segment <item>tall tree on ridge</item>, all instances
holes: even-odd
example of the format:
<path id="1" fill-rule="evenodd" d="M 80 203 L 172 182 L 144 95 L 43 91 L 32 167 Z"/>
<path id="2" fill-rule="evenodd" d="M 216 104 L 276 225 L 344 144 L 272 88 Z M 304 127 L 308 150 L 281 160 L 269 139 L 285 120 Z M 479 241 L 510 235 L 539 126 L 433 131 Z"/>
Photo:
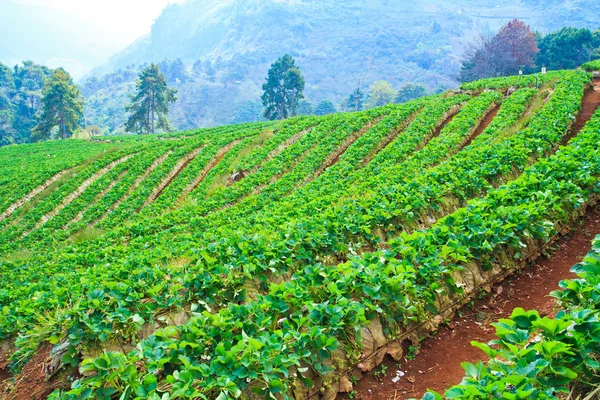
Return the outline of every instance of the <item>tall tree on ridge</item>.
<path id="1" fill-rule="evenodd" d="M 296 67 L 294 58 L 286 54 L 273 63 L 269 69 L 266 81 L 263 85 L 263 94 L 261 98 L 265 108 L 264 117 L 270 120 L 281 120 L 297 114 L 297 108 L 300 100 L 304 98 L 303 93 L 305 82 L 301 71 Z"/>
<path id="2" fill-rule="evenodd" d="M 177 90 L 168 87 L 164 74 L 160 70 L 158 65 L 153 63 L 141 71 L 136 84 L 137 94 L 131 98 L 131 104 L 125 107 L 130 114 L 125 127 L 127 132 L 154 133 L 156 128 L 166 131 L 171 131 L 170 123 L 167 117 L 170 105 L 176 101 L 176 96 Z"/>
<path id="3" fill-rule="evenodd" d="M 42 106 L 38 124 L 34 129 L 35 139 L 46 139 L 50 138 L 53 127 L 58 126 L 60 137 L 64 139 L 69 138 L 79 125 L 83 114 L 83 101 L 79 90 L 68 73 L 61 68 L 57 68 L 50 77 L 45 80 L 42 95 Z"/>

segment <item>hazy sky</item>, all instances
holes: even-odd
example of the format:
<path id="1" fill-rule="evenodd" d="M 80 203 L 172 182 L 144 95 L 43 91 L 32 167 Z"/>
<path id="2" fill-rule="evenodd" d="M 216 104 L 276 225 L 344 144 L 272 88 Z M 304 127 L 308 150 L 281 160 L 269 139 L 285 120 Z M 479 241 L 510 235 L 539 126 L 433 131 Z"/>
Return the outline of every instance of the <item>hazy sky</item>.
<path id="1" fill-rule="evenodd" d="M 94 25 L 94 27 L 105 34 L 105 39 L 111 41 L 113 46 L 118 42 L 119 47 L 124 47 L 149 31 L 153 21 L 157 18 L 164 7 L 170 3 L 177 2 L 182 0 L 12 0 L 18 3 L 42 5 L 56 9 L 76 16 Z"/>

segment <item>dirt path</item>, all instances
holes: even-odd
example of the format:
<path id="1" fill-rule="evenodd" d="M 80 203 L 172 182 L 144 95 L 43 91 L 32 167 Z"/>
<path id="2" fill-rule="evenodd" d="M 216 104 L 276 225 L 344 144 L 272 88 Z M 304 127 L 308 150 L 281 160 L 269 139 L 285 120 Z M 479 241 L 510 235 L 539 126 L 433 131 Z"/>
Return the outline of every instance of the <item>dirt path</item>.
<path id="1" fill-rule="evenodd" d="M 570 139 L 576 136 L 591 118 L 598 107 L 600 107 L 600 77 L 593 79 L 593 87 L 585 93 L 582 104 L 582 108 L 575 121 L 572 131 L 561 140 L 561 145 L 565 145 Z"/>
<path id="2" fill-rule="evenodd" d="M 509 317 L 515 307 L 538 310 L 541 315 L 553 315 L 556 304 L 548 295 L 551 291 L 556 290 L 561 280 L 575 277 L 569 270 L 573 265 L 581 261 L 590 249 L 590 243 L 594 236 L 600 232 L 600 206 L 596 206 L 589 211 L 579 227 L 569 235 L 559 240 L 554 247 L 550 257 L 542 257 L 533 265 L 496 286 L 488 297 L 462 309 L 458 315 L 463 315 L 439 330 L 438 336 L 423 341 L 420 351 L 413 361 L 403 361 L 399 364 L 390 358 L 384 362 L 388 372 L 383 376 L 374 376 L 373 371 L 367 374 L 356 386 L 356 399 L 367 400 L 376 400 L 420 398 L 429 388 L 442 393 L 447 387 L 460 383 L 465 373 L 459 364 L 464 361 L 476 362 L 485 358 L 483 353 L 469 344 L 473 340 L 487 342 L 495 338 L 495 329 L 489 325 L 501 318 Z M 397 371 L 402 371 L 400 380 L 395 383 L 391 380 L 397 376 Z M 339 395 L 337 399 L 348 399 L 347 395 Z M 374 371 L 381 371 L 381 367 L 377 367 Z"/>
<path id="3" fill-rule="evenodd" d="M 147 199 L 142 207 L 141 207 L 135 212 L 138 213 L 142 210 L 141 209 L 146 207 L 158 198 L 163 192 L 173 181 L 200 153 L 206 146 L 202 146 L 189 153 L 180 160 L 178 162 L 173 168 L 171 172 L 162 180 L 158 186 L 154 188 L 152 192 Z"/>
<path id="4" fill-rule="evenodd" d="M 500 105 L 497 105 L 489 111 L 474 132 L 464 143 L 460 146 L 459 151 L 468 146 L 480 135 L 483 133 L 492 122 L 497 115 L 500 109 Z"/>

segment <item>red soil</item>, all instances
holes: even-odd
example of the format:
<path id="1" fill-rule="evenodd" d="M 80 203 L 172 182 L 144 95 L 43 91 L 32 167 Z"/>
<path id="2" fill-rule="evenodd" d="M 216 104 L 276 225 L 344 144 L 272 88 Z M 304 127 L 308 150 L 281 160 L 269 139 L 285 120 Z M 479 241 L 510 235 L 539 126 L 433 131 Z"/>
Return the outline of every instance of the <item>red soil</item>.
<path id="1" fill-rule="evenodd" d="M 459 314 L 462 316 L 440 330 L 437 336 L 424 341 L 416 358 L 412 361 L 402 361 L 400 366 L 390 358 L 385 361 L 388 373 L 383 376 L 375 377 L 372 371 L 356 384 L 356 399 L 367 400 L 376 400 L 420 398 L 429 388 L 441 392 L 450 386 L 460 383 L 465 373 L 459 363 L 466 361 L 474 363 L 485 358 L 485 354 L 470 345 L 471 340 L 487 342 L 495 338 L 495 329 L 489 325 L 499 319 L 509 317 L 514 308 L 536 309 L 542 315 L 554 315 L 556 303 L 549 295 L 550 291 L 556 290 L 561 280 L 575 277 L 569 270 L 573 265 L 581 261 L 590 249 L 590 243 L 594 236 L 600 232 L 600 206 L 589 211 L 578 229 L 558 241 L 551 256 L 541 258 L 533 265 L 493 288 L 491 297 L 475 302 L 473 306 L 463 308 Z M 391 382 L 399 369 L 405 375 L 396 383 Z M 337 399 L 348 399 L 347 395 L 340 395 Z M 377 367 L 374 371 L 379 371 L 382 367 Z"/>
<path id="2" fill-rule="evenodd" d="M 70 382 L 57 377 L 54 379 L 47 379 L 46 374 L 46 370 L 49 363 L 50 353 L 52 349 L 51 345 L 47 344 L 40 347 L 34 356 L 23 368 L 20 374 L 16 376 L 13 381 L 6 379 L 0 382 L 0 398 L 7 400 L 41 400 L 45 399 L 57 388 L 70 386 Z"/>

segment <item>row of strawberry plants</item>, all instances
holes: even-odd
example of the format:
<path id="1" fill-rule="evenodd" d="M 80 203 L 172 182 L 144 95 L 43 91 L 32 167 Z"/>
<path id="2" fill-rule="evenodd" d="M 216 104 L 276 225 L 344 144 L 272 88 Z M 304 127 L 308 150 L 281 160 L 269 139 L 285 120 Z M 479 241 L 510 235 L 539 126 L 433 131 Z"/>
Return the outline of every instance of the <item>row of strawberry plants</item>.
<path id="1" fill-rule="evenodd" d="M 37 223 L 40 222 L 43 216 L 51 211 L 61 203 L 68 195 L 76 190 L 84 181 L 93 176 L 96 172 L 114 162 L 118 162 L 125 157 L 131 156 L 135 153 L 143 149 L 143 145 L 139 144 L 127 147 L 122 150 L 110 153 L 99 159 L 89 164 L 69 180 L 61 185 L 40 202 L 36 204 L 30 209 L 15 214 L 3 221 L 4 229 L 0 234 L 0 241 L 3 251 L 11 250 L 11 241 L 15 240 L 28 231 L 34 229 Z"/>
<path id="2" fill-rule="evenodd" d="M 326 190 L 332 181 L 323 182 L 324 177 L 332 175 L 343 166 L 357 167 L 366 155 L 378 142 L 381 136 L 386 134 L 397 126 L 401 121 L 425 105 L 418 101 L 408 106 L 395 109 L 392 114 L 367 131 L 340 156 L 340 162 L 329 168 L 315 181 L 308 184 L 312 187 L 320 187 Z M 267 193 L 255 198 L 250 198 L 232 208 L 201 218 L 202 222 L 196 225 L 196 229 L 205 229 L 211 226 L 217 227 L 226 225 L 228 221 L 236 221 L 236 225 L 243 218 L 249 218 L 254 216 L 253 220 L 260 220 L 262 214 L 258 213 L 258 208 L 267 202 L 266 196 L 281 201 L 274 204 L 287 204 L 289 196 L 281 197 L 285 192 L 272 190 Z M 149 222 L 147 229 L 153 225 L 162 224 L 155 227 L 156 232 L 172 226 L 172 216 L 168 215 L 163 219 L 159 219 Z M 175 212 L 177 221 L 187 222 L 197 214 L 195 209 L 183 209 Z M 459 96 L 442 102 L 442 106 L 437 108 L 435 112 L 447 109 L 446 104 L 454 104 L 461 103 L 467 100 L 467 96 Z M 305 172 L 306 167 L 296 168 L 297 172 L 286 179 L 287 182 L 293 183 L 298 179 L 302 179 L 301 175 L 310 176 Z M 422 137 L 415 134 L 413 139 L 411 130 L 410 143 L 405 147 L 409 148 L 416 141 L 420 141 Z M 324 155 L 328 154 L 331 148 L 323 148 L 320 152 Z M 295 198 L 301 198 L 300 203 L 305 202 L 304 195 L 294 195 Z M 313 172 L 318 165 L 313 162 L 311 169 Z M 150 230 L 145 230 L 144 235 L 150 234 Z M 368 142 L 366 147 L 363 142 Z M 375 136 L 373 140 L 368 138 Z M 349 172 L 346 167 L 345 173 Z M 421 118 L 418 122 L 423 122 Z M 424 131 L 421 127 L 419 131 Z M 289 186 L 285 186 L 287 191 Z"/>
<path id="3" fill-rule="evenodd" d="M 462 83 L 459 89 L 470 91 L 470 90 L 479 91 L 488 89 L 505 90 L 512 88 L 535 87 L 539 87 L 551 81 L 561 78 L 563 71 L 551 71 L 545 74 L 538 74 L 515 76 L 492 78 L 488 78 L 471 82 Z"/>
<path id="4" fill-rule="evenodd" d="M 55 279 L 60 279 L 58 280 L 64 279 L 64 275 L 63 277 L 62 274 L 57 274 L 55 270 L 52 274 L 53 274 Z M 78 251 L 79 254 L 85 254 L 89 255 L 89 252 L 85 251 Z M 39 285 L 47 288 L 48 287 L 46 283 L 42 283 Z M 48 305 L 54 303 L 54 301 L 49 301 L 51 302 L 44 302 Z M 69 295 L 73 293 L 64 292 L 63 295 Z M 323 151 L 324 155 L 328 153 L 330 151 Z M 41 290 L 35 290 L 39 293 L 38 294 L 42 292 Z M 37 299 L 39 301 L 43 299 L 40 297 Z M 316 168 L 316 166 L 320 163 L 314 163 Z M 46 271 L 50 271 L 53 269 L 51 268 Z M 40 287 L 37 288 L 40 289 L 42 288 Z M 28 300 L 31 301 L 31 298 Z M 63 296 L 58 296 L 61 297 Z"/>
<path id="5" fill-rule="evenodd" d="M 278 196 L 255 196 L 234 209 L 229 209 L 222 213 L 223 219 L 237 221 L 234 227 L 221 221 L 220 215 L 212 215 L 208 218 L 200 219 L 188 214 L 184 220 L 188 220 L 195 231 L 204 231 L 209 226 L 201 224 L 205 221 L 218 227 L 217 232 L 207 231 L 203 236 L 202 243 L 212 243 L 210 253 L 221 254 L 229 259 L 235 256 L 219 249 L 236 248 L 235 242 L 246 242 L 245 236 L 255 236 L 255 232 L 261 232 L 254 241 L 262 243 L 261 249 L 269 245 L 270 241 L 262 232 L 273 232 L 268 225 L 285 223 L 285 210 L 288 214 L 294 212 L 294 208 L 306 208 L 305 204 L 324 199 L 321 203 L 326 205 L 336 200 L 335 192 L 329 198 L 322 195 L 331 188 L 343 186 L 343 182 L 337 183 L 335 179 L 326 179 L 330 177 L 335 178 L 342 171 L 348 175 L 356 166 L 341 157 L 342 164 L 338 163 L 329 169 L 313 183 L 308 185 L 306 189 L 298 189 L 298 195 L 287 196 L 275 204 L 275 208 L 283 218 L 276 220 L 277 213 L 248 213 L 248 209 L 256 211 L 251 205 L 258 203 L 272 204 L 282 198 L 279 191 Z M 435 156 L 442 157 L 452 148 L 457 149 L 463 138 L 467 136 L 483 117 L 493 102 L 502 98 L 499 93 L 489 92 L 467 104 L 459 116 L 443 130 L 442 134 L 414 156 L 417 160 L 413 168 L 408 168 L 409 173 L 417 173 L 426 165 L 425 159 L 436 160 Z M 305 232 L 296 230 L 296 224 L 307 224 L 311 227 L 321 226 L 320 231 L 325 225 L 311 223 L 319 207 L 315 206 L 304 214 L 308 215 L 308 221 L 293 221 L 288 224 L 289 228 L 277 230 L 276 236 L 295 236 L 297 232 Z M 427 128 L 422 126 L 418 135 L 407 142 L 408 146 L 414 146 L 422 140 Z M 372 143 L 366 147 L 360 142 L 361 146 L 353 147 L 358 157 L 354 161 L 360 161 L 359 155 L 363 149 L 367 155 L 370 147 L 377 144 Z M 180 230 L 186 232 L 189 228 L 184 225 L 169 229 L 169 236 Z M 293 184 L 302 177 L 290 176 L 289 183 Z M 331 152 L 326 148 L 319 148 L 324 155 Z M 148 231 L 144 231 L 140 239 L 147 238 Z M 369 131 L 378 134 L 379 130 L 373 128 Z M 305 174 L 306 168 L 300 168 L 299 172 Z M 239 230 L 243 223 L 248 229 Z M 135 244 L 135 238 L 131 238 L 131 245 Z M 391 128 L 384 125 L 384 132 Z M 366 185 L 361 188 L 368 191 Z"/>
<path id="6" fill-rule="evenodd" d="M 561 290 L 553 291 L 552 296 L 558 300 L 562 308 L 554 318 L 541 317 L 537 311 L 526 311 L 521 308 L 515 309 L 509 319 L 501 319 L 495 325 L 497 338 L 488 344 L 472 342 L 473 346 L 483 351 L 491 361 L 461 364 L 467 373 L 462 382 L 446 391 L 443 398 L 439 393 L 431 392 L 424 396 L 422 400 L 463 399 L 488 399 L 492 398 L 515 399 L 546 399 L 557 400 L 566 397 L 592 399 L 598 394 L 600 365 L 597 359 L 600 343 L 600 234 L 592 242 L 592 249 L 581 263 L 574 265 L 571 271 L 578 275 L 578 279 L 571 279 L 560 282 Z"/>
<path id="7" fill-rule="evenodd" d="M 38 248 L 46 248 L 53 242 L 64 240 L 68 236 L 62 228 L 80 212 L 84 210 L 89 203 L 94 201 L 95 197 L 105 189 L 115 179 L 120 176 L 125 181 L 131 181 L 132 173 L 125 177 L 119 175 L 134 165 L 144 164 L 148 160 L 149 150 L 153 153 L 168 151 L 177 146 L 177 140 L 157 140 L 154 136 L 135 140 L 129 138 L 130 146 L 135 146 L 138 150 L 135 156 L 125 162 L 118 165 L 88 187 L 82 194 L 69 204 L 57 215 L 39 228 L 30 232 L 21 240 L 16 239 L 8 245 L 7 250 L 13 251 L 34 246 Z M 218 133 L 224 129 L 220 128 L 207 130 L 174 135 L 173 139 L 177 139 L 185 135 L 190 137 L 192 141 L 203 136 Z M 86 160 L 87 164 L 93 160 Z M 80 228 L 86 226 L 79 224 Z M 118 182 L 121 186 L 123 182 Z M 71 234 L 75 232 L 69 230 Z"/>
<path id="8" fill-rule="evenodd" d="M 1 212 L 39 186 L 59 173 L 83 163 L 90 158 L 99 156 L 104 152 L 118 147 L 118 145 L 103 143 L 90 143 L 78 140 L 71 140 L 67 141 L 55 141 L 50 143 L 3 147 L 0 152 L 0 208 Z"/>
<path id="9" fill-rule="evenodd" d="M 12 244 L 13 249 L 27 249 L 31 250 L 49 248 L 53 245 L 62 246 L 62 242 L 77 232 L 87 227 L 108 210 L 110 206 L 120 199 L 138 177 L 159 157 L 167 152 L 172 150 L 176 143 L 168 141 L 149 144 L 133 157 L 112 170 L 88 188 L 74 201 L 52 219 L 17 242 Z M 80 213 L 82 218 L 74 224 L 70 224 Z M 103 192 L 110 186 L 110 190 Z"/>
<path id="10" fill-rule="evenodd" d="M 220 292 L 219 287 L 219 285 L 213 285 L 211 286 L 215 286 L 211 289 L 210 287 L 212 282 L 206 282 L 199 287 L 203 290 L 208 290 L 210 294 L 211 292 L 216 293 Z M 171 252 L 176 255 L 177 254 L 182 254 L 181 249 L 176 248 L 179 246 L 174 246 L 171 248 L 168 247 L 165 249 L 172 250 Z M 130 315 L 134 315 L 137 310 L 141 311 L 146 319 L 147 317 L 147 312 L 142 312 L 142 310 L 138 309 L 134 309 L 135 311 Z M 284 250 L 284 249 L 279 250 L 280 251 L 283 258 L 287 257 L 286 254 L 287 254 Z M 147 285 L 152 288 L 155 285 L 149 285 L 149 281 L 142 282 L 142 286 Z M 198 283 L 194 283 L 192 280 L 191 286 L 188 283 L 188 287 L 193 287 L 193 288 L 197 287 Z M 188 279 L 192 278 L 197 280 L 198 282 L 198 279 L 193 275 L 195 274 L 191 273 L 191 276 L 186 278 Z M 172 294 L 171 295 L 167 295 L 174 299 L 172 292 L 170 291 L 168 292 Z M 179 244 L 183 245 L 185 241 L 186 241 L 190 240 L 186 238 L 184 242 L 177 244 L 180 245 Z M 240 259 L 242 259 L 245 257 L 242 252 Z M 296 252 L 298 253 L 300 257 L 302 256 L 301 251 Z M 154 296 L 158 299 L 164 296 L 162 295 L 160 296 Z M 111 321 L 111 318 L 105 318 L 106 321 Z M 209 274 L 211 275 L 220 276 L 218 275 L 220 274 L 217 273 L 213 274 Z M 158 277 L 160 280 L 160 277 L 165 275 L 159 275 Z M 154 305 L 148 305 L 150 306 L 146 308 L 150 308 Z M 150 259 L 148 259 L 148 263 L 151 263 Z M 270 263 L 274 260 L 272 257 Z M 139 280 L 144 281 L 144 278 Z M 235 293 L 235 290 L 230 293 Z M 147 306 L 142 306 L 142 308 L 146 307 Z M 544 116 L 545 119 L 548 116 Z M 144 264 L 147 262 L 141 262 Z M 206 296 L 209 298 L 212 296 Z M 201 275 L 201 277 L 203 276 L 205 275 Z M 249 275 L 252 276 L 252 274 Z M 214 291 L 211 290 L 214 289 Z M 163 302 L 162 299 L 161 302 Z M 580 100 L 580 95 L 579 98 Z M 212 256 L 207 256 L 210 257 Z M 240 278 L 235 278 L 238 279 Z"/>
<path id="11" fill-rule="evenodd" d="M 180 195 L 209 164 L 215 158 L 219 151 L 229 146 L 233 147 L 228 151 L 232 154 L 236 154 L 256 141 L 260 134 L 273 125 L 261 123 L 242 130 L 235 129 L 228 134 L 223 134 L 213 139 L 211 139 L 206 149 L 187 166 L 153 203 L 144 208 L 140 214 L 140 218 L 135 221 L 143 221 L 145 217 L 152 217 L 160 214 L 169 208 L 174 206 Z M 214 174 L 204 179 L 205 184 L 211 184 Z M 273 136 L 278 137 L 279 132 Z"/>
<path id="12" fill-rule="evenodd" d="M 294 118 L 284 122 L 276 134 L 267 140 L 263 145 L 241 160 L 238 163 L 234 168 L 238 171 L 251 171 L 261 166 L 266 161 L 268 161 L 269 155 L 291 138 L 298 136 L 298 139 L 319 124 L 324 118 L 313 116 L 308 117 Z"/>
<path id="13" fill-rule="evenodd" d="M 545 242 L 555 233 L 554 224 L 564 222 L 599 189 L 600 163 L 598 152 L 600 117 L 599 112 L 587 129 L 556 154 L 527 169 L 523 175 L 506 186 L 493 190 L 485 198 L 470 202 L 468 206 L 444 218 L 427 230 L 403 235 L 392 243 L 389 251 L 365 254 L 337 267 L 309 266 L 285 283 L 271 285 L 269 293 L 243 305 L 231 305 L 213 314 L 206 312 L 194 316 L 190 322 L 180 327 L 168 327 L 143 341 L 128 354 L 113 352 L 83 362 L 82 371 L 96 375 L 75 381 L 69 393 L 55 392 L 52 399 L 80 399 L 106 395 L 127 398 L 237 398 L 252 393 L 269 397 L 288 399 L 313 383 L 331 376 L 340 358 L 354 364 L 361 353 L 361 327 L 374 318 L 380 318 L 384 323 L 386 336 L 391 337 L 417 322 L 437 314 L 437 301 L 440 293 L 460 293 L 461 289 L 451 277 L 465 264 L 483 259 L 493 259 L 495 252 L 508 247 L 521 252 L 522 242 L 534 238 Z"/>
<path id="14" fill-rule="evenodd" d="M 480 119 L 482 114 L 484 114 L 484 110 L 488 108 L 490 100 L 485 103 L 477 102 L 473 104 L 478 104 L 482 108 L 479 112 L 479 117 L 473 117 L 470 112 L 464 113 L 472 118 Z M 165 288 L 161 288 L 163 293 L 156 293 L 156 299 L 164 295 L 172 298 L 173 294 L 172 290 L 166 290 Z M 142 283 L 142 287 L 144 286 L 148 287 L 149 283 L 147 279 L 141 279 L 139 280 L 135 279 L 141 283 Z M 165 304 L 165 302 L 161 300 L 158 304 L 148 304 L 147 308 L 156 307 L 161 304 Z M 150 314 L 148 312 L 141 311 L 137 314 L 141 314 L 145 318 L 149 318 Z M 113 320 L 109 317 L 104 319 L 105 325 L 103 326 L 108 326 L 111 322 Z M 161 279 L 162 275 L 163 274 L 159 274 L 152 277 L 154 279 Z M 106 327 L 101 329 L 103 335 L 107 334 Z M 281 251 L 280 246 L 273 244 L 274 248 L 280 249 L 277 251 Z M 135 309 L 131 311 L 130 317 L 134 315 L 136 310 Z M 108 277 L 104 276 L 103 278 L 99 278 L 103 281 L 106 281 Z M 175 251 L 170 251 L 171 254 L 175 254 L 178 252 L 173 249 Z M 141 304 L 133 304 L 134 307 L 138 307 Z M 120 273 L 114 271 L 116 270 L 111 270 L 111 272 L 114 272 L 118 275 Z M 55 277 L 57 276 L 56 271 L 52 272 Z M 269 242 L 264 242 L 265 245 L 269 246 Z M 153 287 L 156 286 L 158 283 L 156 284 L 149 286 Z M 214 248 L 209 250 L 213 251 L 217 249 Z M 170 289 L 175 288 L 174 284 Z M 194 278 L 191 274 L 189 278 Z M 172 293 L 169 295 L 167 295 L 167 292 Z M 490 99 L 494 99 L 493 95 Z M 448 130 L 448 132 L 452 132 L 452 130 Z M 30 301 L 30 298 L 25 301 Z M 167 304 L 172 305 L 172 302 Z M 84 253 L 89 254 L 88 251 Z M 230 261 L 227 263 L 229 264 L 232 262 Z M 460 123 L 460 120 L 456 121 Z M 249 264 L 250 267 L 253 264 Z M 217 289 L 216 285 L 214 289 Z M 246 266 L 243 268 L 246 269 Z M 273 261 L 275 260 L 271 260 L 271 262 Z M 123 308 L 123 306 L 120 307 Z"/>
<path id="15" fill-rule="evenodd" d="M 80 254 L 86 254 L 86 259 L 87 257 L 90 253 L 89 251 L 79 251 Z M 57 276 L 55 271 L 51 273 L 55 275 L 56 276 Z M 46 270 L 51 271 L 53 270 L 49 268 L 49 269 Z M 104 277 L 103 279 L 105 279 Z M 46 304 L 48 304 L 47 302 Z"/>
<path id="16" fill-rule="evenodd" d="M 592 61 L 591 61 L 582 65 L 582 69 L 592 72 L 593 71 L 600 71 L 600 59 Z"/>
<path id="17" fill-rule="evenodd" d="M 310 143 L 309 151 L 304 153 L 301 159 L 295 166 L 292 161 L 300 157 L 299 153 L 294 153 L 290 151 L 295 145 L 290 146 L 278 156 L 264 165 L 255 173 L 228 188 L 220 191 L 206 199 L 205 206 L 201 208 L 193 210 L 195 214 L 204 214 L 208 211 L 233 203 L 246 196 L 258 187 L 267 186 L 267 190 L 273 190 L 268 188 L 273 182 L 273 178 L 283 175 L 284 179 L 288 179 L 285 175 L 289 176 L 292 171 L 299 171 L 304 177 L 310 175 L 309 168 L 303 167 L 303 164 L 321 165 L 329 154 L 342 144 L 345 140 L 375 119 L 388 114 L 392 108 L 379 108 L 356 114 L 338 114 L 329 118 L 329 124 L 323 120 L 317 128 L 310 132 L 296 143 L 305 142 L 305 146 Z M 305 140 L 312 137 L 316 136 L 313 141 Z M 295 167 L 289 169 L 290 162 Z M 196 195 L 193 191 L 192 196 Z"/>
<path id="18" fill-rule="evenodd" d="M 209 142 L 209 137 L 203 135 L 199 135 L 188 139 L 181 139 L 177 146 L 174 146 L 170 155 L 147 176 L 140 185 L 123 200 L 117 209 L 112 212 L 103 220 L 98 222 L 99 227 L 106 229 L 119 225 L 141 210 L 150 196 L 156 191 L 161 182 L 172 172 L 176 166 L 180 164 L 188 157 L 192 157 L 192 154 L 199 151 L 202 153 Z"/>
<path id="19" fill-rule="evenodd" d="M 321 165 L 331 151 L 352 134 L 358 131 L 364 124 L 390 112 L 390 107 L 377 109 L 351 116 L 347 114 L 338 114 L 326 117 L 320 123 L 297 141 L 273 158 L 269 160 L 258 170 L 254 173 L 228 187 L 221 188 L 213 194 L 208 193 L 209 184 L 202 184 L 191 193 L 188 197 L 203 200 L 199 204 L 181 208 L 187 212 L 174 211 L 163 216 L 159 216 L 153 220 L 167 221 L 165 225 L 182 224 L 187 224 L 191 216 L 209 214 L 203 219 L 214 220 L 212 212 L 220 210 L 222 215 L 224 207 L 240 201 L 244 204 L 253 203 L 254 209 L 260 209 L 265 203 L 265 197 L 289 192 L 300 181 Z M 136 234 L 149 234 L 148 229 L 153 225 L 150 220 Z M 165 229 L 156 227 L 159 231 Z M 252 194 L 259 192 L 258 196 Z"/>
<path id="20" fill-rule="evenodd" d="M 288 215 L 297 216 L 312 215 L 316 209 L 320 210 L 342 197 L 359 197 L 364 193 L 372 192 L 383 185 L 387 188 L 407 178 L 415 178 L 432 166 L 451 156 L 458 151 L 461 145 L 471 136 L 490 110 L 498 105 L 502 100 L 502 95 L 497 92 L 488 92 L 467 102 L 459 111 L 457 117 L 443 127 L 438 137 L 428 137 L 432 133 L 429 125 L 421 125 L 423 120 L 415 121 L 415 126 L 407 130 L 402 137 L 380 153 L 378 157 L 362 169 L 350 162 L 351 158 L 345 158 L 326 180 L 317 182 L 303 191 L 299 191 L 295 199 L 286 200 L 286 203 L 277 207 L 278 216 L 270 215 L 268 217 L 288 219 Z M 452 105 L 459 104 L 468 99 L 462 96 L 454 96 L 441 101 L 442 110 L 444 103 Z M 377 175 L 377 170 L 395 167 L 392 181 Z M 344 185 L 339 172 L 348 174 L 353 185 Z M 433 122 L 436 117 L 429 108 L 425 111 L 429 114 L 425 119 Z M 378 167 L 372 170 L 376 162 Z"/>

